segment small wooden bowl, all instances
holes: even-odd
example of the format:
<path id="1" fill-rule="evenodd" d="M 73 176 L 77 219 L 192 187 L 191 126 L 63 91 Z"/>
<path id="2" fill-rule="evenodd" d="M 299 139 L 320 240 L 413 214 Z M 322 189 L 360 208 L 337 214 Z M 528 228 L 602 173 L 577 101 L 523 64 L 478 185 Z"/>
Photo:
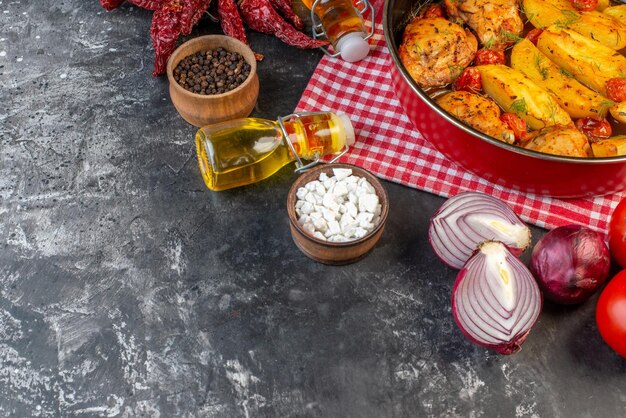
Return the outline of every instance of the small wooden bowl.
<path id="1" fill-rule="evenodd" d="M 167 75 L 169 82 L 169 90 L 171 99 L 176 109 L 185 120 L 194 126 L 199 127 L 223 121 L 247 116 L 252 112 L 257 100 L 259 89 L 259 82 L 256 70 L 256 61 L 253 51 L 246 45 L 234 38 L 222 35 L 206 35 L 189 40 L 178 47 L 169 58 L 167 66 Z M 222 94 L 206 95 L 196 94 L 185 89 L 174 79 L 173 72 L 177 65 L 186 57 L 200 51 L 204 51 L 221 47 L 228 51 L 239 53 L 251 67 L 249 76 L 240 86 L 228 92 Z"/>
<path id="2" fill-rule="evenodd" d="M 365 169 L 349 164 L 322 164 L 301 175 L 294 183 L 289 192 L 287 200 L 287 209 L 292 237 L 297 247 L 306 255 L 314 260 L 325 264 L 336 265 L 342 265 L 352 263 L 361 259 L 371 251 L 382 235 L 389 211 L 389 201 L 387 193 L 382 184 L 375 176 Z M 366 178 L 374 188 L 381 204 L 380 221 L 374 229 L 364 237 L 349 242 L 334 242 L 324 241 L 314 237 L 305 231 L 303 227 L 298 223 L 298 217 L 295 210 L 295 206 L 297 199 L 296 193 L 299 188 L 314 180 L 318 180 L 320 173 L 326 173 L 329 177 L 333 175 L 332 168 L 347 168 L 352 169 L 353 175 Z"/>

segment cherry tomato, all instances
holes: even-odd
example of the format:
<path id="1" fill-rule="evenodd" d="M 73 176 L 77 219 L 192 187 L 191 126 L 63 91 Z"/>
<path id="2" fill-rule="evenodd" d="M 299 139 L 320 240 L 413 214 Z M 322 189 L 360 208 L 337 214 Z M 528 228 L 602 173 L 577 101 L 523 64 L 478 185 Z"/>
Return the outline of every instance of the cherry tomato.
<path id="1" fill-rule="evenodd" d="M 508 113 L 503 113 L 500 117 L 501 120 L 507 124 L 509 128 L 513 131 L 517 143 L 518 142 L 523 141 L 528 135 L 526 122 L 517 115 L 513 113 L 507 112 Z"/>
<path id="2" fill-rule="evenodd" d="M 614 211 L 611 218 L 609 228 L 609 247 L 613 257 L 621 267 L 626 268 L 626 197 L 618 205 Z"/>
<path id="3" fill-rule="evenodd" d="M 595 140 L 603 138 L 607 138 L 611 136 L 612 130 L 610 123 L 606 119 L 602 118 L 590 117 L 587 117 L 576 120 L 576 127 L 591 140 Z"/>
<path id="4" fill-rule="evenodd" d="M 473 67 L 467 67 L 455 81 L 455 90 L 460 91 L 466 91 L 476 93 L 482 91 L 482 85 L 481 76 L 479 70 Z"/>
<path id="5" fill-rule="evenodd" d="M 621 102 L 626 100 L 626 79 L 622 78 L 610 78 L 606 83 L 606 88 L 607 94 L 609 99 L 615 102 Z"/>
<path id="6" fill-rule="evenodd" d="M 571 3 L 577 10 L 582 11 L 590 11 L 594 10 L 597 6 L 598 2 L 598 0 L 571 0 Z"/>
<path id="7" fill-rule="evenodd" d="M 527 33 L 526 38 L 530 41 L 535 45 L 537 44 L 537 41 L 540 35 L 542 34 L 543 30 L 538 28 L 534 28 L 536 29 L 533 29 Z"/>
<path id="8" fill-rule="evenodd" d="M 474 60 L 474 65 L 495 64 L 505 64 L 506 62 L 504 50 L 498 49 L 491 49 L 481 48 L 476 54 Z"/>
<path id="9" fill-rule="evenodd" d="M 423 13 L 423 18 L 444 17 L 445 17 L 445 13 L 443 7 L 439 4 L 429 4 L 431 5 L 427 6 Z"/>
<path id="10" fill-rule="evenodd" d="M 611 280 L 601 293 L 596 306 L 596 322 L 600 333 L 605 342 L 615 351 L 621 356 L 626 358 L 626 270 L 623 270 Z"/>

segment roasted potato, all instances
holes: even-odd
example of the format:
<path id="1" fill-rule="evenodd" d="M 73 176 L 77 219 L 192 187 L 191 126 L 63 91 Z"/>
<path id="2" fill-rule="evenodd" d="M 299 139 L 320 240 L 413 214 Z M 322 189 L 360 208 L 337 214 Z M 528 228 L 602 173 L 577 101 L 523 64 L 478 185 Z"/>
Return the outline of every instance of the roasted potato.
<path id="1" fill-rule="evenodd" d="M 626 58 L 612 49 L 569 29 L 563 29 L 553 25 L 543 31 L 537 42 L 537 48 L 551 60 L 561 68 L 571 74 L 579 81 L 602 95 L 606 97 L 606 82 L 611 78 L 626 77 Z"/>
<path id="2" fill-rule="evenodd" d="M 437 103 L 445 110 L 463 122 L 479 131 L 502 141 L 512 144 L 515 140 L 514 134 L 503 121 L 500 120 L 501 111 L 497 104 L 491 100 L 482 96 L 464 91 L 454 91 L 446 94 L 438 98 Z"/>
<path id="3" fill-rule="evenodd" d="M 536 27 L 543 29 L 552 25 L 570 29 L 587 37 L 594 39 L 602 44 L 615 50 L 619 50 L 626 47 L 626 25 L 610 16 L 597 11 L 581 12 L 575 9 L 570 0 L 524 0 L 523 3 L 524 10 L 529 21 Z"/>
<path id="4" fill-rule="evenodd" d="M 559 105 L 550 94 L 522 73 L 504 65 L 481 65 L 476 67 L 480 72 L 483 89 L 487 95 L 500 105 L 505 111 L 515 113 L 523 119 L 531 129 L 540 129 L 546 126 L 557 125 L 567 125 L 571 123 L 571 118 Z"/>
<path id="5" fill-rule="evenodd" d="M 609 108 L 609 110 L 614 119 L 621 123 L 625 123 L 626 125 L 626 102 L 621 102 L 615 104 Z"/>
<path id="6" fill-rule="evenodd" d="M 553 63 L 526 38 L 516 44 L 512 50 L 510 59 L 512 68 L 521 72 L 534 81 L 541 87 L 550 92 L 562 108 L 573 118 L 581 118 L 589 116 L 603 116 L 611 103 L 601 95 L 586 87 L 570 76 L 561 71 L 559 67 Z"/>
<path id="7" fill-rule="evenodd" d="M 621 5 L 608 7 L 603 10 L 603 14 L 604 13 L 610 16 L 624 24 L 626 24 L 626 3 Z"/>
<path id="8" fill-rule="evenodd" d="M 551 126 L 535 132 L 531 132 L 531 139 L 523 145 L 524 148 L 550 154 L 575 157 L 587 157 L 591 155 L 591 149 L 587 137 L 574 127 L 568 126 Z"/>
<path id="9" fill-rule="evenodd" d="M 592 149 L 594 157 L 603 157 L 622 156 L 626 155 L 626 134 L 621 136 L 617 136 L 602 140 L 591 144 Z"/>

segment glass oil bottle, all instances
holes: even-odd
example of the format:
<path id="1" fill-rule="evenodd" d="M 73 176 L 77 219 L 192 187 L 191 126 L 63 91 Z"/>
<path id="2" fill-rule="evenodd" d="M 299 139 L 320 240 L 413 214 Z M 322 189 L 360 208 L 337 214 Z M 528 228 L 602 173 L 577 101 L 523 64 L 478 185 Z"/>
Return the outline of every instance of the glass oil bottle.
<path id="1" fill-rule="evenodd" d="M 292 161 L 297 161 L 302 166 L 302 160 L 318 160 L 323 156 L 340 153 L 355 142 L 355 135 L 349 117 L 328 112 L 311 113 L 307 112 L 293 115 L 273 121 L 259 118 L 245 118 L 222 122 L 200 128 L 196 135 L 196 143 L 199 166 L 206 185 L 210 190 L 219 191 L 250 184 L 267 178 Z"/>
<path id="2" fill-rule="evenodd" d="M 345 61 L 354 62 L 364 59 L 369 54 L 369 45 L 367 41 L 373 34 L 374 28 L 375 13 L 374 9 L 367 0 L 358 0 L 356 3 L 359 8 L 355 7 L 352 0 L 303 0 L 304 4 L 311 10 L 311 17 L 313 24 L 312 34 L 314 38 L 326 37 L 336 52 L 333 54 L 324 49 L 326 53 L 334 57 L 340 55 Z M 372 29 L 368 35 L 364 24 L 363 15 L 367 9 L 371 10 Z"/>

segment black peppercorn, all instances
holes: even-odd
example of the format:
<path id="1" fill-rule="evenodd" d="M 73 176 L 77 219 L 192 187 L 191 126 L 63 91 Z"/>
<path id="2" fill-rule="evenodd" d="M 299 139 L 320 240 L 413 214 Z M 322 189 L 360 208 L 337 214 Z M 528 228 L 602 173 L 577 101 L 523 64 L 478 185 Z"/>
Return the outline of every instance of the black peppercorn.
<path id="1" fill-rule="evenodd" d="M 174 71 L 174 78 L 184 89 L 200 94 L 221 94 L 234 89 L 240 85 L 248 78 L 251 68 L 240 54 L 234 52 L 230 52 L 222 48 L 218 48 L 214 50 L 201 51 L 184 58 L 177 66 Z"/>

